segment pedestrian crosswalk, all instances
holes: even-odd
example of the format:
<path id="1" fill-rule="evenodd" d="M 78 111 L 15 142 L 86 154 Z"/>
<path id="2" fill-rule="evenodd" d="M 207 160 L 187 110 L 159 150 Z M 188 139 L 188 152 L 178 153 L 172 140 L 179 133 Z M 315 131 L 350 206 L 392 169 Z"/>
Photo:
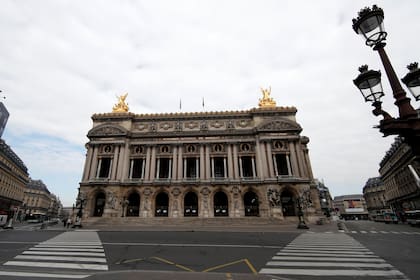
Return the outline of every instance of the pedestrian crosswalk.
<path id="1" fill-rule="evenodd" d="M 92 231 L 83 231 L 81 230 L 62 233 L 56 237 L 40 243 L 24 251 L 12 259 L 2 265 L 11 268 L 35 268 L 39 271 L 40 268 L 45 269 L 43 278 L 50 277 L 44 275 L 61 275 L 61 278 L 85 278 L 91 275 L 86 273 L 97 271 L 104 271 L 108 270 L 104 249 L 97 233 Z M 10 268 L 6 273 L 11 273 Z M 4 275 L 4 272 L 0 272 L 0 275 Z"/>
<path id="2" fill-rule="evenodd" d="M 328 277 L 344 277 L 344 276 L 367 279 L 374 277 L 378 277 L 384 279 L 408 279 L 404 274 L 388 263 L 383 259 L 375 255 L 368 249 L 351 237 L 345 234 L 337 233 L 303 233 L 276 254 L 258 273 L 281 276 L 297 276 L 302 277 L 306 276 L 311 277 L 317 276 L 325 278 Z"/>
<path id="3" fill-rule="evenodd" d="M 392 231 L 374 230 L 361 230 L 357 231 L 355 230 L 351 230 L 346 233 L 357 234 L 379 234 L 404 235 L 419 235 L 420 237 L 420 231 Z"/>

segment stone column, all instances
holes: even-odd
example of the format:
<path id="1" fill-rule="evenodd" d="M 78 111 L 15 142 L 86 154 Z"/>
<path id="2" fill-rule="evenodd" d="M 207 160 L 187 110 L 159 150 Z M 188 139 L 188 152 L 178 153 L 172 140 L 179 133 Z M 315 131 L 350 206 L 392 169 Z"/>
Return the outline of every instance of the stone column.
<path id="1" fill-rule="evenodd" d="M 172 165 L 172 170 L 171 175 L 172 175 L 170 179 L 172 180 L 176 180 L 178 179 L 177 176 L 178 175 L 177 168 L 177 162 L 178 164 L 177 157 L 177 153 L 178 147 L 176 146 L 173 147 Z"/>
<path id="2" fill-rule="evenodd" d="M 293 175 L 296 177 L 302 177 L 302 175 L 300 172 L 298 165 L 297 156 L 297 152 L 295 148 L 295 142 L 293 141 L 294 142 L 289 142 L 290 156 L 290 157 L 292 168 Z"/>
<path id="3" fill-rule="evenodd" d="M 125 180 L 123 179 L 127 178 L 129 170 L 128 171 L 129 165 L 129 160 L 130 154 L 129 143 L 128 140 L 125 144 L 125 147 L 122 149 L 121 153 L 124 155 L 121 157 L 121 163 L 122 161 L 121 167 L 123 167 L 118 169 L 118 170 L 122 170 L 122 174 L 121 172 L 118 176 L 121 180 Z"/>
<path id="4" fill-rule="evenodd" d="M 236 144 L 234 144 L 233 147 L 233 160 L 234 176 L 232 176 L 236 179 L 240 178 L 239 177 L 239 169 L 238 165 L 239 161 L 238 154 L 238 148 Z M 241 172 L 242 174 L 242 171 Z"/>
<path id="5" fill-rule="evenodd" d="M 227 144 L 227 148 L 228 166 L 228 172 L 227 177 L 230 178 L 234 178 L 233 165 L 232 147 L 232 145 L 231 144 Z"/>
<path id="6" fill-rule="evenodd" d="M 206 178 L 207 176 L 207 174 L 205 174 L 205 162 L 204 149 L 204 145 L 200 145 L 199 149 L 200 153 L 199 162 L 199 178 L 202 180 Z"/>
<path id="7" fill-rule="evenodd" d="M 211 179 L 211 174 L 210 159 L 210 146 L 208 145 L 206 145 L 205 148 L 206 149 L 205 154 L 205 163 L 206 169 L 205 167 L 206 173 L 205 179 L 208 180 L 210 177 Z"/>
<path id="8" fill-rule="evenodd" d="M 153 145 L 151 154 L 150 169 L 150 180 L 154 180 L 155 176 L 156 168 L 156 146 L 154 146 Z"/>
<path id="9" fill-rule="evenodd" d="M 120 156 L 121 145 L 116 145 L 114 148 L 114 152 L 112 169 L 110 178 L 112 179 L 110 180 L 124 179 L 119 176 L 117 179 L 117 167 L 121 165 L 120 159 L 118 158 L 120 158 L 119 154 Z"/>
<path id="10" fill-rule="evenodd" d="M 275 172 L 273 164 L 273 156 L 271 147 L 271 143 L 267 142 L 265 143 L 266 151 L 266 155 L 268 163 L 268 165 L 269 177 L 272 178 L 276 177 L 277 174 L 279 174 Z"/>
<path id="11" fill-rule="evenodd" d="M 178 149 L 178 163 L 177 172 L 177 180 L 182 180 L 183 178 L 183 172 L 184 168 L 183 163 L 182 146 L 179 146 Z"/>
<path id="12" fill-rule="evenodd" d="M 93 179 L 97 178 L 98 159 L 98 151 L 99 147 L 96 145 L 93 146 L 94 151 L 93 149 L 92 162 L 89 177 L 89 179 Z"/>
<path id="13" fill-rule="evenodd" d="M 300 171 L 301 177 L 307 178 L 308 176 L 307 172 L 306 171 L 303 154 L 302 147 L 298 141 L 297 143 L 295 143 L 297 158 Z"/>
<path id="14" fill-rule="evenodd" d="M 150 166 L 151 158 L 150 160 L 151 152 L 151 146 L 147 146 L 146 150 L 145 167 L 145 175 L 144 179 L 147 181 L 151 180 L 150 179 Z"/>
<path id="15" fill-rule="evenodd" d="M 263 164 L 261 152 L 260 145 L 261 147 L 260 142 L 258 138 L 256 139 L 255 156 L 256 162 L 253 164 L 256 164 L 256 168 L 254 168 L 257 174 L 254 173 L 254 178 L 256 174 L 259 178 L 263 179 L 265 178 L 265 174 L 263 171 Z"/>

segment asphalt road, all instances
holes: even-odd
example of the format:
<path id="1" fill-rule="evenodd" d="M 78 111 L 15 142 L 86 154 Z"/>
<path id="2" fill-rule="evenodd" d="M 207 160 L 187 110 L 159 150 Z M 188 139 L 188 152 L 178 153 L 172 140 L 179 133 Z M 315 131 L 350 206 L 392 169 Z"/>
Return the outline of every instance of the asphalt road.
<path id="1" fill-rule="evenodd" d="M 348 230 L 348 234 L 391 264 L 397 268 L 411 279 L 420 279 L 420 228 L 402 224 L 389 224 L 366 221 L 348 221 L 345 223 Z"/>
<path id="2" fill-rule="evenodd" d="M 420 273 L 420 253 L 420 229 L 402 225 L 389 225 L 363 221 L 346 221 L 346 233 L 338 232 L 336 227 L 325 228 L 325 233 L 320 226 L 317 231 L 293 230 L 278 232 L 255 232 L 191 231 L 83 231 L 43 230 L 9 230 L 0 232 L 0 279 L 14 280 L 21 279 L 44 279 L 48 276 L 54 276 L 48 279 L 61 279 L 62 274 L 80 279 L 116 280 L 121 279 L 181 279 L 185 280 L 216 279 L 232 280 L 239 279 L 403 279 L 407 276 L 414 280 Z M 44 256 L 45 261 L 31 260 L 31 253 L 41 254 L 42 249 L 47 254 L 52 250 L 56 250 L 52 257 Z M 39 267 L 14 265 L 19 261 L 23 263 L 34 261 L 42 262 Z M 73 263 L 81 263 L 85 259 L 86 265 L 67 264 L 66 258 L 73 259 Z M 366 264 L 360 263 L 359 257 L 351 259 L 351 255 L 366 258 Z M 378 260 L 370 264 L 368 257 L 374 257 Z M 351 276 L 336 275 L 337 271 Z M 91 265 L 92 259 L 99 263 Z M 265 270 L 266 275 L 258 273 Z M 88 256 L 81 256 L 81 251 Z M 19 258 L 26 258 L 25 262 Z"/>
<path id="3" fill-rule="evenodd" d="M 255 273 L 278 251 L 296 237 L 299 233 L 235 233 L 213 232 L 100 232 L 99 235 L 103 243 L 108 259 L 108 264 L 111 270 L 122 270 L 133 269 L 165 271 L 169 270 L 199 272 L 222 272 Z"/>

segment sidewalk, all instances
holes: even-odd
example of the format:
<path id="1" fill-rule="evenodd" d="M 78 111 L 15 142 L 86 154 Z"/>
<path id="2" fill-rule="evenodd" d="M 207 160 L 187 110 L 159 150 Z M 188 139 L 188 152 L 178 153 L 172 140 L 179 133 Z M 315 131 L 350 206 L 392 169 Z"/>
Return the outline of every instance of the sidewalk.
<path id="1" fill-rule="evenodd" d="M 249 225 L 251 224 L 243 225 L 228 225 L 230 226 L 222 225 L 202 225 L 198 226 L 194 225 L 143 225 L 145 224 L 137 225 L 128 224 L 124 225 L 119 224 L 115 226 L 111 225 L 87 225 L 80 228 L 66 228 L 61 224 L 59 224 L 48 226 L 42 230 L 67 231 L 80 230 L 111 231 L 168 231 L 191 232 L 198 231 L 203 232 L 203 231 L 226 232 L 303 232 L 339 232 L 336 221 L 332 221 L 322 225 L 312 224 L 307 224 L 310 229 L 298 229 L 296 224 L 288 223 L 290 224 L 283 224 Z M 41 229 L 39 224 L 37 229 L 41 230 Z"/>

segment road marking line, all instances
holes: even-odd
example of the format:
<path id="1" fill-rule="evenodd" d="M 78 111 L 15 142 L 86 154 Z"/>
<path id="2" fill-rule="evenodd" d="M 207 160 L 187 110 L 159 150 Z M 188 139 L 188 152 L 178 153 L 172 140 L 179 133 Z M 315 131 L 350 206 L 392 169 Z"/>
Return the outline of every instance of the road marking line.
<path id="1" fill-rule="evenodd" d="M 353 258 L 345 258 L 347 257 L 342 258 L 338 258 L 334 256 L 330 256 L 332 257 L 317 257 L 315 260 L 320 261 L 327 261 L 340 262 L 344 261 L 353 262 L 372 262 L 385 263 L 385 260 L 384 260 L 380 258 L 359 258 L 361 257 Z M 304 257 L 278 256 L 274 256 L 273 255 L 272 260 L 306 260 L 310 261 L 310 260 L 314 261 L 313 257 Z"/>
<path id="2" fill-rule="evenodd" d="M 177 267 L 190 272 L 195 272 L 195 271 L 189 268 L 184 266 L 170 261 L 163 258 L 157 257 L 152 257 L 152 258 L 160 261 L 171 265 L 175 265 Z"/>
<path id="3" fill-rule="evenodd" d="M 254 275 L 258 274 L 257 270 L 255 268 L 248 259 L 244 259 L 244 261 L 248 266 L 253 273 Z"/>
<path id="4" fill-rule="evenodd" d="M 90 275 L 83 274 L 85 275 L 69 274 L 64 274 L 44 273 L 26 272 L 8 271 L 0 271 L 0 275 L 7 276 L 27 277 L 33 277 L 52 278 L 62 278 L 81 279 L 86 278 L 90 276 Z"/>
<path id="5" fill-rule="evenodd" d="M 87 262 L 91 262 L 106 263 L 106 259 L 104 258 L 96 258 L 78 257 L 80 256 L 75 257 L 57 256 L 43 256 L 25 255 L 19 255 L 15 257 L 15 259 L 34 260 L 48 260 L 67 261 L 74 261 Z"/>
<path id="6" fill-rule="evenodd" d="M 259 273 L 266 274 L 270 274 L 293 275 L 300 275 L 323 276 L 375 276 L 379 277 L 400 276 L 404 276 L 404 274 L 397 270 L 359 270 L 355 269 L 349 270 L 330 270 L 308 269 L 286 269 L 266 268 L 262 268 Z"/>
<path id="7" fill-rule="evenodd" d="M 351 231 L 351 233 L 357 233 L 357 231 Z"/>
<path id="8" fill-rule="evenodd" d="M 367 268 L 365 267 L 372 268 L 392 268 L 393 266 L 387 263 L 376 263 L 348 262 L 342 263 L 344 262 L 300 262 L 278 261 L 271 261 L 266 264 L 266 265 L 273 266 L 287 266 L 310 267 L 362 267 Z"/>
<path id="9" fill-rule="evenodd" d="M 292 253 L 296 252 L 315 253 L 328 253 L 328 252 L 333 254 L 334 253 L 338 253 L 357 254 L 373 254 L 372 252 L 368 251 L 362 251 L 362 252 L 355 250 L 356 251 L 346 250 L 340 250 L 336 251 L 330 250 L 319 250 L 301 249 L 283 249 L 282 252 L 287 252 Z"/>
<path id="10" fill-rule="evenodd" d="M 104 252 L 104 249 L 93 249 L 75 248 L 47 248 L 37 247 L 33 247 L 28 250 L 35 251 L 65 251 L 69 252 L 70 251 L 75 252 L 79 251 L 86 252 Z"/>
<path id="11" fill-rule="evenodd" d="M 176 247 L 211 247 L 232 248 L 259 248 L 264 249 L 268 248 L 269 249 L 279 249 L 283 248 L 283 246 L 265 245 L 251 245 L 229 244 L 193 244 L 171 243 L 142 243 L 120 242 L 112 243 L 110 242 L 104 242 L 103 245 L 118 246 L 155 246 Z"/>
<path id="12" fill-rule="evenodd" d="M 84 269 L 82 270 L 108 270 L 108 266 L 106 265 L 89 264 L 69 263 L 62 263 L 40 262 L 33 262 L 13 261 L 9 261 L 4 264 L 4 265 L 17 266 L 38 267 L 59 268 Z"/>
<path id="13" fill-rule="evenodd" d="M 354 254 L 342 253 L 338 252 L 333 254 L 329 253 L 297 253 L 299 252 L 293 253 L 289 253 L 279 252 L 275 255 L 282 256 L 310 256 L 315 257 L 320 256 L 320 257 L 324 256 L 329 257 L 327 256 L 343 257 L 343 256 L 347 257 L 351 257 L 360 258 L 360 257 L 367 258 L 378 258 L 377 256 L 371 253 L 367 254 Z"/>
<path id="14" fill-rule="evenodd" d="M 391 232 L 391 233 L 396 234 L 400 234 L 400 232 L 392 231 Z"/>
<path id="15" fill-rule="evenodd" d="M 105 253 L 99 253 L 81 252 L 59 252 L 41 251 L 25 251 L 20 254 L 29 255 L 59 255 L 78 256 L 91 256 L 100 257 L 105 256 Z"/>
<path id="16" fill-rule="evenodd" d="M 384 231 L 379 231 L 384 234 L 388 234 L 390 232 Z"/>
<path id="17" fill-rule="evenodd" d="M 39 244 L 34 246 L 34 247 L 39 248 L 70 248 L 93 249 L 103 249 L 103 246 L 97 245 L 67 245 L 69 244 L 63 245 L 53 245 L 47 244 L 49 245 L 43 244 Z"/>
<path id="18" fill-rule="evenodd" d="M 366 231 L 360 231 L 361 233 L 366 234 L 368 232 Z"/>
<path id="19" fill-rule="evenodd" d="M 354 250 L 355 251 L 370 251 L 364 247 L 345 247 L 325 246 L 307 246 L 293 245 L 289 245 L 284 248 L 286 249 L 291 249 L 291 250 L 295 249 L 299 249 L 318 250 L 339 251 L 345 250 L 350 251 Z"/>
<path id="20" fill-rule="evenodd" d="M 370 233 L 377 233 L 379 232 L 375 231 L 371 230 Z"/>

